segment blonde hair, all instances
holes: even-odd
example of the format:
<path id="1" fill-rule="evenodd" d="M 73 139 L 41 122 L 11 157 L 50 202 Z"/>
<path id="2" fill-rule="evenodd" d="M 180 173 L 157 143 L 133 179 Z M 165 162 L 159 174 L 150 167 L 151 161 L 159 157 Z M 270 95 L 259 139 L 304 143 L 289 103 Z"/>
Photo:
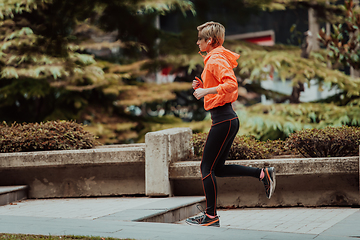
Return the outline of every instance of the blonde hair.
<path id="1" fill-rule="evenodd" d="M 225 27 L 221 24 L 216 22 L 210 21 L 212 22 L 207 22 L 197 27 L 197 29 L 199 32 L 200 37 L 204 38 L 206 40 L 211 37 L 213 40 L 212 44 L 211 45 L 215 47 L 221 46 L 223 44 L 225 36 Z"/>

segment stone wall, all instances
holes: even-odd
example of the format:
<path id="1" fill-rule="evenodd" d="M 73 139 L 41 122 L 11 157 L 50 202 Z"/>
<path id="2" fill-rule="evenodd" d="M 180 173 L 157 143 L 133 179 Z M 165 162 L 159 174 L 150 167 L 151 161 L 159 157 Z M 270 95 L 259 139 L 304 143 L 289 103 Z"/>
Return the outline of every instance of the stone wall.
<path id="1" fill-rule="evenodd" d="M 135 146 L 127 147 L 117 146 L 86 150 L 52 151 L 17 153 L 0 153 L 0 185 L 4 186 L 15 185 L 29 185 L 29 198 L 81 197 L 98 196 L 111 196 L 141 194 L 145 194 L 145 144 Z"/>
<path id="2" fill-rule="evenodd" d="M 29 198 L 78 197 L 101 196 L 144 195 L 156 197 L 203 195 L 200 170 L 200 161 L 190 161 L 192 149 L 191 141 L 192 131 L 188 128 L 176 128 L 155 132 L 146 133 L 145 144 L 138 144 L 105 146 L 96 149 L 84 150 L 37 152 L 0 154 L 0 186 L 15 185 L 29 185 Z M 277 186 L 271 201 L 266 198 L 263 184 L 257 179 L 248 177 L 230 178 L 218 178 L 218 207 L 301 206 L 345 205 L 349 206 L 360 205 L 359 184 L 359 157 L 355 157 L 335 158 L 242 160 L 229 160 L 226 164 L 238 164 L 257 167 L 272 166 L 276 169 Z"/>

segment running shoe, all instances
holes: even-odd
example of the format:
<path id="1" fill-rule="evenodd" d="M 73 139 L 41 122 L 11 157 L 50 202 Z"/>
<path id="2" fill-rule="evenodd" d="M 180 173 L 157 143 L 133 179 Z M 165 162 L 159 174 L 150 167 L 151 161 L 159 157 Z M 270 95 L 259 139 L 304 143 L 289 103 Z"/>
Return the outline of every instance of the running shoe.
<path id="1" fill-rule="evenodd" d="M 270 199 L 272 195 L 275 190 L 276 182 L 275 175 L 275 171 L 274 167 L 269 167 L 271 168 L 264 168 L 263 170 L 265 175 L 263 179 L 261 181 L 263 182 L 265 189 L 267 198 Z"/>
<path id="2" fill-rule="evenodd" d="M 186 218 L 186 223 L 191 225 L 208 226 L 216 227 L 220 227 L 220 223 L 219 218 L 217 215 L 215 218 L 211 218 L 209 217 L 204 213 L 201 214 L 203 215 L 188 218 L 187 220 Z"/>

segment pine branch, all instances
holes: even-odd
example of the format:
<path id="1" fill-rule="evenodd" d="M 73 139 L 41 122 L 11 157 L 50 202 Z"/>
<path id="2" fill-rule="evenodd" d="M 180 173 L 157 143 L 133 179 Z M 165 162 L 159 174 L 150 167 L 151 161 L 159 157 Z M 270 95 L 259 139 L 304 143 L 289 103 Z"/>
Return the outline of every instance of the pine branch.
<path id="1" fill-rule="evenodd" d="M 332 85 L 336 85 L 342 90 L 346 92 L 347 97 L 356 96 L 360 96 L 360 78 L 353 78 L 337 70 L 327 68 L 326 63 L 326 59 L 320 51 L 311 55 L 309 59 L 302 58 L 300 55 L 300 49 L 287 51 L 268 51 L 269 48 L 261 50 L 253 50 L 247 46 L 242 47 L 241 43 L 235 48 L 241 55 L 239 61 L 240 75 L 246 77 L 250 80 L 266 80 L 271 71 L 277 72 L 282 80 L 291 79 L 294 86 L 300 83 L 310 83 L 310 80 L 314 79 L 318 79 L 321 85 L 324 83 Z M 271 66 L 271 70 L 269 70 L 269 66 Z"/>
<path id="2" fill-rule="evenodd" d="M 46 4 L 52 2 L 52 0 L 2 0 L 2 2 L 0 5 L 0 18 L 3 19 L 8 17 L 13 18 L 15 14 L 20 14 L 24 12 L 30 12 L 37 9 L 37 8 L 42 7 Z"/>
<path id="3" fill-rule="evenodd" d="M 290 133 L 308 128 L 323 128 L 327 126 L 341 126 L 345 125 L 356 126 L 360 126 L 360 110 L 358 106 L 344 106 L 342 107 L 331 104 L 299 103 L 301 104 L 280 104 L 266 105 L 258 104 L 245 108 L 238 112 L 242 127 L 239 132 L 243 134 L 255 135 L 258 139 L 265 139 L 264 135 L 273 139 L 280 136 L 284 137 L 289 136 Z"/>
<path id="4" fill-rule="evenodd" d="M 186 11 L 191 11 L 194 16 L 196 13 L 192 2 L 188 0 L 155 0 L 157 1 L 149 0 L 139 0 L 135 5 L 137 12 L 144 13 L 151 13 L 156 12 L 163 15 L 168 12 L 172 11 L 176 9 L 180 9 L 184 15 L 186 15 Z"/>
<path id="5" fill-rule="evenodd" d="M 139 106 L 145 103 L 160 102 L 176 99 L 176 95 L 173 93 L 176 91 L 188 90 L 191 89 L 191 83 L 170 83 L 164 84 L 159 85 L 155 84 L 144 84 L 134 85 L 122 92 L 121 96 L 121 100 L 119 100 L 114 104 L 118 105 L 127 106 L 134 105 Z"/>

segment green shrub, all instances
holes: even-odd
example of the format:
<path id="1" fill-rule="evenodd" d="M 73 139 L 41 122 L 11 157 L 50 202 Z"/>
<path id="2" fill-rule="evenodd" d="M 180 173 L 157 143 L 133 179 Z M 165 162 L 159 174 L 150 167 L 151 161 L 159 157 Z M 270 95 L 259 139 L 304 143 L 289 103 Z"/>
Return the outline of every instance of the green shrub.
<path id="1" fill-rule="evenodd" d="M 265 144 L 265 143 L 258 140 L 256 140 L 256 138 L 252 136 L 236 136 L 230 150 L 229 154 L 228 159 L 234 160 L 251 159 L 265 159 L 270 157 L 270 153 L 269 150 Z"/>
<path id="2" fill-rule="evenodd" d="M 263 159 L 270 158 L 274 155 L 289 155 L 298 154 L 298 152 L 290 147 L 283 141 L 280 140 L 263 142 L 257 140 L 252 136 L 236 136 L 233 143 L 229 153 L 228 159 L 234 160 L 253 159 Z M 192 141 L 194 148 L 194 153 L 195 157 L 201 157 L 203 153 L 203 150 L 206 140 L 208 133 L 197 133 L 193 135 Z"/>
<path id="3" fill-rule="evenodd" d="M 101 144 L 96 141 L 94 136 L 88 132 L 84 131 L 81 125 L 74 122 L 64 121 L 51 121 L 43 123 L 22 123 L 24 124 L 15 123 L 9 126 L 4 122 L 0 127 L 0 153 L 36 151 L 57 150 L 88 149 Z"/>
<path id="4" fill-rule="evenodd" d="M 266 142 L 258 141 L 254 136 L 236 136 L 230 150 L 228 159 L 234 160 L 251 159 L 263 159 L 272 158 L 281 155 L 290 155 L 295 156 L 300 154 L 304 157 L 332 157 L 355 156 L 359 155 L 360 135 L 360 127 L 352 127 L 344 126 L 342 127 L 327 127 L 323 129 L 305 129 L 291 134 L 285 141 L 281 140 L 269 140 Z M 194 153 L 195 157 L 201 157 L 202 155 L 207 136 L 207 133 L 198 133 L 193 135 L 193 139 Z"/>
<path id="5" fill-rule="evenodd" d="M 206 133 L 194 133 L 192 138 L 192 142 L 194 149 L 194 156 L 197 157 L 201 157 L 203 153 L 203 151 L 207 137 L 208 134 Z"/>
<path id="6" fill-rule="evenodd" d="M 273 157 L 283 155 L 288 155 L 297 156 L 300 154 L 296 148 L 291 145 L 289 145 L 286 141 L 280 140 L 269 140 L 264 143 L 264 144 L 268 150 L 271 157 Z"/>
<path id="7" fill-rule="evenodd" d="M 323 129 L 307 129 L 295 132 L 296 133 L 291 134 L 287 140 L 288 145 L 295 148 L 305 157 L 333 157 L 352 156 L 356 156 L 359 154 L 360 136 L 360 127 L 352 127 L 344 126 L 342 127 L 327 127 Z"/>

